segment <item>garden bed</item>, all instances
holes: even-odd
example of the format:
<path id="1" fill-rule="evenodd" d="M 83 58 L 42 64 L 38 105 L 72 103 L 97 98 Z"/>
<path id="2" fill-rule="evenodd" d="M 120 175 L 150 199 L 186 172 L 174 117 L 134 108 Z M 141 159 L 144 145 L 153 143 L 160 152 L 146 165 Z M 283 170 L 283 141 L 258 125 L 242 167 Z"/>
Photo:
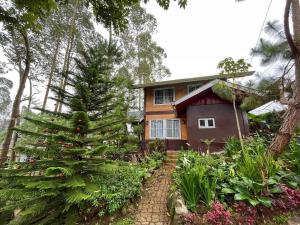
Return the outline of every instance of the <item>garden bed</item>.
<path id="1" fill-rule="evenodd" d="M 174 183 L 173 189 L 178 190 L 184 198 L 186 205 L 190 212 L 182 217 L 184 224 L 209 224 L 216 225 L 239 224 L 277 224 L 280 219 L 282 224 L 286 224 L 287 218 L 296 212 L 297 215 L 300 204 L 300 192 L 299 188 L 300 180 L 300 156 L 300 149 L 299 144 L 294 139 L 291 143 L 287 153 L 276 159 L 272 156 L 266 153 L 266 145 L 263 139 L 258 137 L 248 139 L 243 150 L 237 140 L 231 139 L 226 145 L 224 155 L 201 155 L 197 152 L 191 151 L 181 153 L 177 165 L 176 170 L 173 175 Z"/>
<path id="2" fill-rule="evenodd" d="M 109 172 L 107 176 L 104 172 L 102 177 L 97 178 L 98 183 L 101 184 L 101 191 L 103 198 L 100 202 L 104 202 L 102 211 L 99 211 L 99 216 L 103 216 L 100 220 L 100 224 L 111 224 L 113 220 L 115 224 L 117 220 L 122 220 L 125 215 L 126 217 L 135 210 L 136 205 L 135 203 L 138 198 L 142 192 L 143 186 L 146 180 L 150 179 L 155 170 L 161 167 L 165 159 L 165 154 L 160 152 L 153 152 L 143 158 L 141 162 L 132 164 L 130 163 L 125 163 L 127 166 L 118 170 L 116 170 L 113 176 Z M 125 219 L 125 221 L 130 221 L 129 219 Z M 96 221 L 99 222 L 99 219 Z"/>

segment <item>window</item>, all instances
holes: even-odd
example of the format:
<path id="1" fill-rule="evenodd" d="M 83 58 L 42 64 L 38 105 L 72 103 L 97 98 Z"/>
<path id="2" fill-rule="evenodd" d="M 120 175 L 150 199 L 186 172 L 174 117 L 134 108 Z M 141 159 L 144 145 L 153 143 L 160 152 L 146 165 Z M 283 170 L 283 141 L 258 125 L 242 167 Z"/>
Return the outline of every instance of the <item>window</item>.
<path id="1" fill-rule="evenodd" d="M 203 128 L 215 128 L 215 122 L 214 118 L 200 118 L 202 119 L 198 119 L 198 127 L 202 129 Z"/>
<path id="2" fill-rule="evenodd" d="M 180 138 L 180 120 L 178 119 L 170 119 L 168 120 L 151 120 L 150 125 L 150 137 L 153 138 L 160 138 L 160 139 L 164 138 L 168 138 L 175 139 Z"/>
<path id="3" fill-rule="evenodd" d="M 158 89 L 154 90 L 155 101 L 153 102 L 156 104 L 166 104 L 174 101 L 175 96 L 174 89 L 175 88 L 167 88 L 165 89 Z"/>
<path id="4" fill-rule="evenodd" d="M 151 123 L 151 137 L 158 138 L 163 138 L 163 120 L 152 120 Z"/>
<path id="5" fill-rule="evenodd" d="M 190 93 L 195 90 L 201 87 L 203 85 L 201 84 L 191 84 L 193 85 L 188 85 L 188 93 Z"/>

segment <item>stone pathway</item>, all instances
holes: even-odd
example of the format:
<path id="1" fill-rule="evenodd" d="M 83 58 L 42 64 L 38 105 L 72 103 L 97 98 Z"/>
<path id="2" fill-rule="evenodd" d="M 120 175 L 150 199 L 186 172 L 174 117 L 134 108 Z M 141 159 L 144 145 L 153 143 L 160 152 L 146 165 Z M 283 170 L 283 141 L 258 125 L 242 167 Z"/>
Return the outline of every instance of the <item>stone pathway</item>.
<path id="1" fill-rule="evenodd" d="M 165 164 L 158 170 L 154 174 L 149 181 L 146 182 L 142 197 L 138 204 L 138 206 L 134 216 L 135 225 L 170 225 L 170 219 L 168 215 L 167 204 L 167 198 L 171 182 L 171 174 L 174 168 L 175 167 L 171 165 Z"/>

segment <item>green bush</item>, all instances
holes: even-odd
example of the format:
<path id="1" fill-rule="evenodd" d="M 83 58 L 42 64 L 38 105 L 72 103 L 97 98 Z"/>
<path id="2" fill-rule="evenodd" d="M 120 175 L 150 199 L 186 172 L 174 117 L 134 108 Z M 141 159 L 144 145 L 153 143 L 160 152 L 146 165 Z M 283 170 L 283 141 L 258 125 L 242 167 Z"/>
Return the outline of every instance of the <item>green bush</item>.
<path id="1" fill-rule="evenodd" d="M 239 141 L 233 138 L 230 139 L 226 145 L 226 151 L 225 155 L 200 155 L 199 153 L 192 151 L 181 152 L 177 163 L 176 170 L 173 175 L 175 183 L 185 199 L 189 208 L 194 211 L 200 202 L 209 207 L 213 200 L 218 200 L 225 204 L 230 204 L 233 200 L 238 201 L 245 201 L 253 206 L 259 205 L 263 205 L 267 207 L 271 207 L 271 197 L 281 192 L 280 185 L 283 183 L 295 189 L 300 183 L 299 169 L 300 153 L 300 147 L 298 142 L 293 140 L 290 145 L 290 150 L 281 158 L 276 159 L 271 155 L 266 152 L 267 146 L 265 140 L 258 136 L 245 140 L 244 150 L 241 149 Z"/>
<path id="2" fill-rule="evenodd" d="M 239 139 L 238 139 L 234 137 L 230 137 L 227 141 L 224 148 L 225 152 L 226 155 L 230 157 L 231 157 L 239 153 L 240 153 L 241 149 L 241 145 Z"/>
<path id="3" fill-rule="evenodd" d="M 148 145 L 150 152 L 156 151 L 157 152 L 165 152 L 166 148 L 165 143 L 165 141 L 160 139 L 156 139 L 154 140 L 149 142 Z"/>

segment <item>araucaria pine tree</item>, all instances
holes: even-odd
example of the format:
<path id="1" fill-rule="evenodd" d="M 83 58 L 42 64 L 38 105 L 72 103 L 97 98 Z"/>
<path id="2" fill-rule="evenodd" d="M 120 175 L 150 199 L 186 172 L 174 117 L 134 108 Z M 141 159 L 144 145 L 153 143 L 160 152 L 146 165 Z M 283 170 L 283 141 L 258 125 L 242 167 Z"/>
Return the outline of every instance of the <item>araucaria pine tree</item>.
<path id="1" fill-rule="evenodd" d="M 123 138 L 127 115 L 127 106 L 123 89 L 124 81 L 110 76 L 112 63 L 118 63 L 120 55 L 116 48 L 101 41 L 99 45 L 81 52 L 76 60 L 77 70 L 69 74 L 67 81 L 68 88 L 64 90 L 53 87 L 64 106 L 62 113 L 52 113 L 46 110 L 42 115 L 53 114 L 49 116 L 40 117 L 50 119 L 25 118 L 37 129 L 29 130 L 18 130 L 25 141 L 16 150 L 31 157 L 28 162 L 14 164 L 11 168 L 1 169 L 0 174 L 0 221 L 6 224 L 84 224 L 91 218 L 105 205 L 99 197 L 100 185 L 94 182 L 94 178 L 105 171 L 107 174 L 107 164 L 113 163 L 104 159 L 103 152 L 117 146 L 119 141 Z M 26 143 L 26 136 L 35 138 L 36 142 Z"/>

